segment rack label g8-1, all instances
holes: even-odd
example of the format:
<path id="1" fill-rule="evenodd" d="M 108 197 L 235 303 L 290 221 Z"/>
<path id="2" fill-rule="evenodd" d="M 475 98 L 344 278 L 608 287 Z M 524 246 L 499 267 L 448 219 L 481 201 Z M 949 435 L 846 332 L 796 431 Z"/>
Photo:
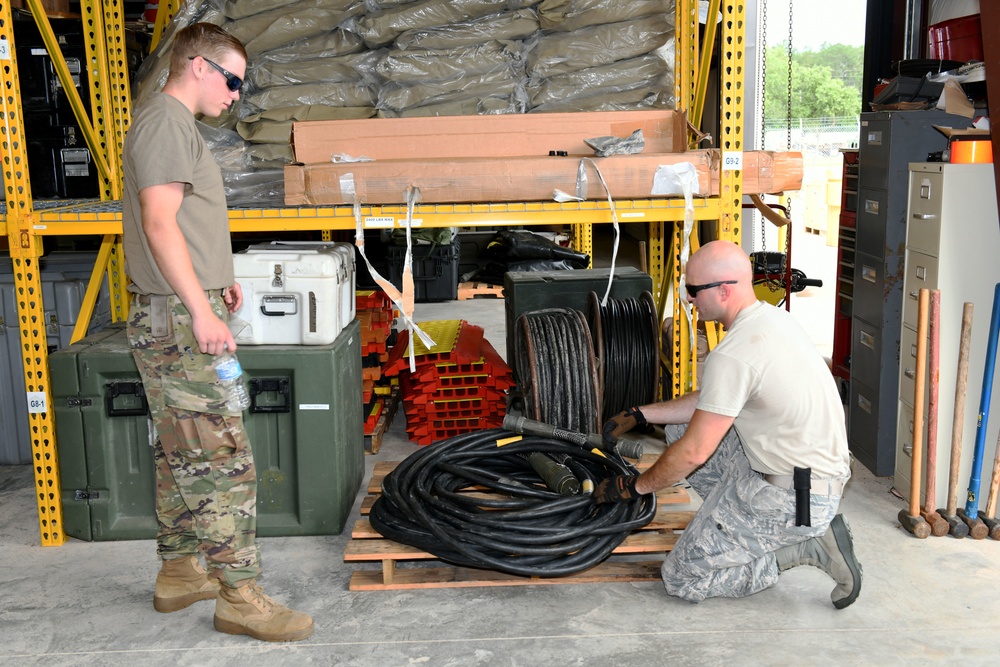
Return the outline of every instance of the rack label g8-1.
<path id="1" fill-rule="evenodd" d="M 27 397 L 28 413 L 43 413 L 48 411 L 46 393 L 44 392 L 27 392 Z"/>

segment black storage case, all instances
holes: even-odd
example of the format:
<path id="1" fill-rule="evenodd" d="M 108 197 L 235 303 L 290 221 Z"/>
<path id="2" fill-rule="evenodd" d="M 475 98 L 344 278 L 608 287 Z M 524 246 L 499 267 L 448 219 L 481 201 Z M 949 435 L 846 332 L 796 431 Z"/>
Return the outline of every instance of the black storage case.
<path id="1" fill-rule="evenodd" d="M 459 271 L 460 243 L 456 238 L 450 245 L 413 245 L 412 263 L 415 292 L 415 301 L 420 302 L 444 301 L 457 299 Z M 390 280 L 397 288 L 401 288 L 406 246 L 389 246 L 388 264 Z"/>

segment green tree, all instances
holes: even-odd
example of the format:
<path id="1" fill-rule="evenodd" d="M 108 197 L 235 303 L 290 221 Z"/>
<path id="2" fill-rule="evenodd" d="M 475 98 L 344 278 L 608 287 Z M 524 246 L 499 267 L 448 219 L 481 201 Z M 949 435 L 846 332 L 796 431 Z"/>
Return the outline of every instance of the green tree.
<path id="1" fill-rule="evenodd" d="M 861 73 L 861 48 L 839 45 L 826 45 L 819 51 L 793 52 L 792 65 L 791 118 L 817 118 L 855 115 L 862 110 L 860 89 Z M 765 117 L 770 120 L 787 118 L 788 112 L 788 62 L 787 43 L 772 46 L 767 49 L 765 80 Z"/>

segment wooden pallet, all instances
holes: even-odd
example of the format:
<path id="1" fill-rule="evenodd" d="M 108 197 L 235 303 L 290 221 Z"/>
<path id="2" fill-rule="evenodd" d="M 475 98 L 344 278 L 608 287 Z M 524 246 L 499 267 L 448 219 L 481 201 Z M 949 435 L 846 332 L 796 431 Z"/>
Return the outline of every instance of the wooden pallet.
<path id="1" fill-rule="evenodd" d="M 503 288 L 502 286 L 476 282 L 466 282 L 458 284 L 458 300 L 465 300 L 477 298 L 503 298 Z"/>
<path id="2" fill-rule="evenodd" d="M 450 565 L 439 560 L 430 553 L 383 538 L 364 516 L 356 522 L 344 555 L 345 562 L 378 562 L 382 568 L 353 571 L 349 587 L 353 591 L 392 590 L 411 589 L 614 582 L 658 581 L 662 558 L 653 561 L 635 560 L 636 555 L 665 553 L 672 549 L 677 539 L 676 531 L 685 529 L 694 514 L 690 511 L 676 511 L 675 506 L 690 503 L 690 497 L 684 487 L 672 487 L 657 494 L 658 508 L 654 520 L 640 531 L 633 532 L 612 554 L 609 559 L 585 571 L 568 576 L 554 578 L 526 577 L 489 570 L 481 570 Z M 368 496 L 363 500 L 361 513 L 366 516 L 380 491 L 382 479 L 398 464 L 394 462 L 377 462 L 368 487 Z M 427 561 L 440 562 L 440 567 L 406 566 Z M 638 467 L 647 468 L 656 457 L 644 457 Z"/>
<path id="3" fill-rule="evenodd" d="M 364 435 L 364 444 L 366 453 L 377 454 L 380 449 L 384 436 L 390 425 L 401 403 L 401 395 L 398 387 L 393 387 L 389 395 L 385 399 L 383 410 L 379 417 L 371 434 Z"/>

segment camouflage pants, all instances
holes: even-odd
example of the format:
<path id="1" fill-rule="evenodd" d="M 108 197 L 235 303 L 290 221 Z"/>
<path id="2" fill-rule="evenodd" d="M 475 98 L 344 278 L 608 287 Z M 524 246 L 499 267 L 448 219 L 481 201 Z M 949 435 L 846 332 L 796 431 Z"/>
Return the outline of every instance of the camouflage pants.
<path id="1" fill-rule="evenodd" d="M 774 552 L 779 549 L 825 533 L 839 506 L 840 496 L 811 496 L 811 527 L 795 526 L 795 495 L 793 490 L 782 489 L 765 481 L 761 474 L 751 469 L 736 430 L 731 428 L 712 457 L 687 480 L 703 500 L 703 504 L 666 558 L 660 571 L 667 594 L 697 602 L 709 597 L 744 597 L 760 591 L 776 583 L 779 574 Z M 669 425 L 666 429 L 667 442 L 673 442 L 682 435 L 686 427 Z"/>
<path id="2" fill-rule="evenodd" d="M 153 337 L 151 313 L 159 306 L 133 300 L 127 335 L 143 382 L 155 430 L 154 447 L 158 553 L 164 560 L 203 552 L 211 574 L 230 586 L 257 577 L 260 571 L 256 534 L 256 474 L 249 440 L 243 427 L 242 415 L 225 412 L 225 394 L 214 369 L 215 356 L 201 354 L 192 332 L 192 319 L 179 297 L 166 297 L 166 336 Z M 221 297 L 211 297 L 212 308 L 224 320 L 228 315 Z"/>

